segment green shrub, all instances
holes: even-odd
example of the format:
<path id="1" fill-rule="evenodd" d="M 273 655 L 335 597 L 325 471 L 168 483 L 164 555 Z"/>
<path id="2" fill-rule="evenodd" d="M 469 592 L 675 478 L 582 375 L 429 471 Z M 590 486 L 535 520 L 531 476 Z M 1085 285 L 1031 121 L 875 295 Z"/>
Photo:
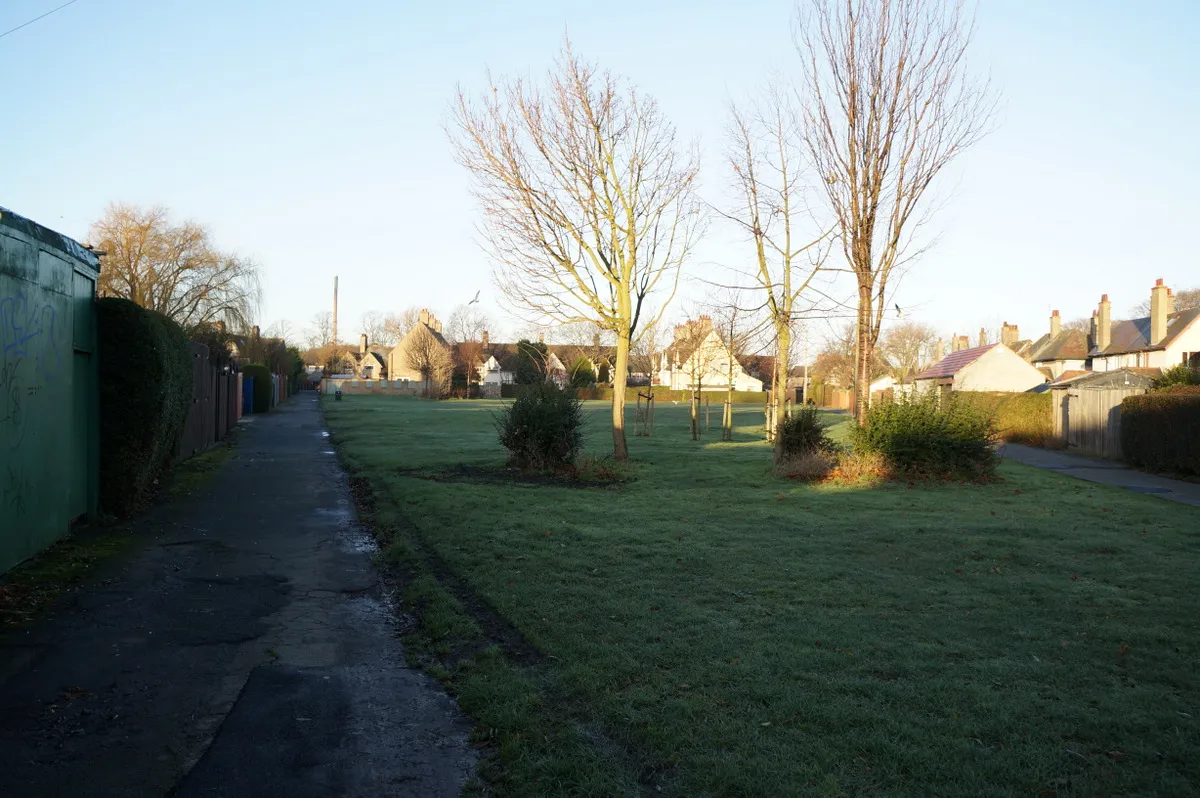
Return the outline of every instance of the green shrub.
<path id="1" fill-rule="evenodd" d="M 561 389 L 552 383 L 543 382 L 525 386 L 515 401 L 501 412 L 497 424 L 500 442 L 510 452 L 510 462 L 522 468 L 544 470 L 570 467 L 583 446 L 583 417 L 581 404 L 571 389 Z"/>
<path id="2" fill-rule="evenodd" d="M 254 413 L 264 413 L 270 410 L 273 387 L 272 374 L 267 366 L 259 364 L 251 364 L 243 368 L 244 378 L 253 378 L 253 401 L 252 408 Z"/>
<path id="3" fill-rule="evenodd" d="M 570 383 L 572 387 L 579 388 L 585 388 L 594 387 L 596 383 L 596 376 L 591 361 L 585 357 L 579 357 L 571 367 L 570 376 Z"/>
<path id="4" fill-rule="evenodd" d="M 908 396 L 903 394 L 897 401 L 877 403 L 868 410 L 866 424 L 853 430 L 852 439 L 856 452 L 863 454 L 881 454 L 890 469 L 907 474 L 971 479 L 987 477 L 994 472 L 997 462 L 994 447 L 996 437 L 991 415 L 973 402 L 952 393 L 941 395 L 934 390 Z"/>
<path id="5" fill-rule="evenodd" d="M 181 327 L 166 317 L 121 298 L 102 298 L 95 303 L 98 339 L 101 451 L 100 474 L 100 502 L 105 511 L 118 515 L 128 515 L 142 504 L 152 484 L 169 466 L 185 424 L 193 392 L 193 367 L 189 341 Z"/>
<path id="6" fill-rule="evenodd" d="M 781 447 L 783 458 L 788 459 L 816 453 L 830 455 L 837 451 L 837 447 L 827 434 L 827 425 L 821 413 L 815 406 L 801 405 L 794 408 L 790 417 L 784 419 L 778 426 L 778 433 L 781 439 Z"/>
<path id="7" fill-rule="evenodd" d="M 1157 391 L 1177 386 L 1200 386 L 1200 368 L 1194 368 L 1184 364 L 1180 364 L 1173 367 L 1163 370 L 1161 376 L 1153 381 L 1153 389 Z"/>
<path id="8" fill-rule="evenodd" d="M 1055 441 L 1053 428 L 1052 399 L 1049 390 L 1041 393 L 983 392 L 960 392 L 956 395 L 989 413 L 993 419 L 996 435 L 1000 440 L 1037 446 L 1051 446 Z"/>
<path id="9" fill-rule="evenodd" d="M 1121 406 L 1121 440 L 1124 457 L 1129 463 L 1153 471 L 1200 474 L 1200 386 L 1176 386 L 1170 388 L 1124 399 Z"/>

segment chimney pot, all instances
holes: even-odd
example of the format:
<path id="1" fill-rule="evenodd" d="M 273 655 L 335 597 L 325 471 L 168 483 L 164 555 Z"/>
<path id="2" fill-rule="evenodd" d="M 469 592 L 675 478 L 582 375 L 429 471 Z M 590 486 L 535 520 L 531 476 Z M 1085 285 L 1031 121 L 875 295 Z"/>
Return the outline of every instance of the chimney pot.
<path id="1" fill-rule="evenodd" d="M 1102 293 L 1101 302 L 1108 302 L 1109 298 L 1107 293 L 1103 294 Z"/>
<path id="2" fill-rule="evenodd" d="M 1157 278 L 1155 285 L 1158 286 L 1162 286 L 1164 282 L 1164 278 Z"/>
<path id="3" fill-rule="evenodd" d="M 489 334 L 486 329 L 482 331 L 481 338 L 481 344 L 484 349 L 488 348 L 489 344 Z"/>

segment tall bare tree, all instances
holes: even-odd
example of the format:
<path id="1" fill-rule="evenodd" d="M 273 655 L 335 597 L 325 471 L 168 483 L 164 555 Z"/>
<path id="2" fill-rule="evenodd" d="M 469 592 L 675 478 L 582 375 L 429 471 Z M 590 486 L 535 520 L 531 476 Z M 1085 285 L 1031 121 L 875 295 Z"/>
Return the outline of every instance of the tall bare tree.
<path id="1" fill-rule="evenodd" d="M 857 302 L 855 383 L 862 389 L 868 384 L 871 359 L 889 300 L 888 287 L 895 272 L 920 252 L 912 250 L 912 235 L 928 217 L 928 203 L 921 203 L 933 181 L 950 162 L 984 135 L 994 112 L 994 100 L 987 82 L 972 79 L 965 59 L 974 31 L 974 20 L 961 0 L 806 0 L 797 24 L 797 47 L 800 54 L 803 136 L 840 236 L 845 259 L 856 280 Z M 863 423 L 869 400 L 866 389 L 856 391 L 856 414 Z"/>
<path id="2" fill-rule="evenodd" d="M 791 101 L 774 86 L 751 114 L 732 108 L 728 157 L 741 207 L 726 216 L 744 230 L 755 250 L 749 275 L 760 293 L 772 327 L 775 353 L 772 396 L 777 423 L 784 418 L 793 331 L 802 313 L 814 310 L 815 300 L 801 299 L 821 269 L 829 250 L 830 230 L 819 230 L 807 203 L 803 141 Z M 774 435 L 776 459 L 782 457 L 783 438 Z"/>
<path id="3" fill-rule="evenodd" d="M 931 359 L 938 336 L 937 331 L 930 325 L 915 321 L 904 321 L 891 327 L 882 338 L 880 349 L 892 372 L 892 376 L 903 381 L 919 371 L 922 366 Z"/>
<path id="4" fill-rule="evenodd" d="M 510 304 L 538 323 L 565 324 L 591 321 L 615 336 L 616 350 L 613 380 L 612 429 L 614 457 L 627 458 L 624 399 L 630 349 L 645 324 L 655 318 L 646 299 L 656 292 L 666 295 L 656 306 L 664 309 L 676 290 L 680 271 L 700 233 L 702 218 L 694 194 L 700 158 L 695 146 L 681 154 L 675 130 L 652 99 L 639 93 L 631 84 L 576 57 L 567 42 L 542 88 L 517 79 L 499 85 L 494 80 L 476 101 L 459 89 L 454 116 L 457 160 L 473 174 L 484 217 L 483 230 L 496 266 L 496 280 Z"/>
<path id="5" fill-rule="evenodd" d="M 89 238 L 104 253 L 97 289 L 102 296 L 119 296 L 166 315 L 188 330 L 223 320 L 230 328 L 250 330 L 261 296 L 258 267 L 251 259 L 217 250 L 206 227 L 191 221 L 173 223 L 165 206 L 144 207 L 114 202 L 90 228 Z"/>

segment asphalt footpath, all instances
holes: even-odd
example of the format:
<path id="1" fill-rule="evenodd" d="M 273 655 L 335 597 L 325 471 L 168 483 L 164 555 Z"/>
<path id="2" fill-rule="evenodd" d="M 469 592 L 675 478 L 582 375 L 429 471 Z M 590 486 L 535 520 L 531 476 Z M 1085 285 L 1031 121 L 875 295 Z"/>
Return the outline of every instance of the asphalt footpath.
<path id="1" fill-rule="evenodd" d="M 249 418 L 234 454 L 205 487 L 185 503 L 155 509 L 134 525 L 154 541 L 33 629 L 0 637 L 0 796 L 314 796 L 457 796 L 475 769 L 475 753 L 468 740 L 469 724 L 435 680 L 407 665 L 384 586 L 372 565 L 373 541 L 356 523 L 347 480 L 329 444 L 314 394 L 305 392 L 270 413 Z"/>

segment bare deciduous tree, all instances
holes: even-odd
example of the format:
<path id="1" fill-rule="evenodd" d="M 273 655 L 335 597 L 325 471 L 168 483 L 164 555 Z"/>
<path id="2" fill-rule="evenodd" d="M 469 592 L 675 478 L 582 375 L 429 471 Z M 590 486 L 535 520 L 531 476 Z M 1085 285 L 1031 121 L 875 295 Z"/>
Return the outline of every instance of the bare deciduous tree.
<path id="1" fill-rule="evenodd" d="M 633 372 L 646 375 L 650 381 L 650 393 L 653 393 L 654 380 L 657 377 L 662 353 L 668 344 L 666 337 L 667 332 L 660 320 L 644 325 L 636 343 L 631 349 L 630 360 L 630 367 Z"/>
<path id="2" fill-rule="evenodd" d="M 1177 311 L 1200 307 L 1200 288 L 1180 290 L 1175 296 L 1174 306 Z M 1132 317 L 1137 318 L 1148 317 L 1150 313 L 1150 301 L 1147 299 L 1131 308 Z"/>
<path id="3" fill-rule="evenodd" d="M 395 346 L 402 336 L 398 325 L 392 322 L 394 314 L 384 314 L 378 311 L 369 311 L 364 313 L 360 321 L 362 332 L 366 334 L 370 344 L 389 348 Z"/>
<path id="4" fill-rule="evenodd" d="M 698 315 L 674 328 L 674 339 L 666 354 L 675 369 L 682 372 L 688 378 L 686 387 L 690 392 L 690 427 L 693 440 L 700 440 L 699 408 L 704 386 L 720 378 L 724 369 L 724 361 L 722 349 L 710 339 L 714 332 L 712 319 L 709 314 Z"/>
<path id="5" fill-rule="evenodd" d="M 484 312 L 471 305 L 459 305 L 451 314 L 445 329 L 446 337 L 454 346 L 454 357 L 456 361 L 456 367 L 462 370 L 469 396 L 471 385 L 479 381 L 480 377 L 478 370 L 484 359 L 484 349 L 481 338 L 490 326 L 490 320 Z"/>
<path id="6" fill-rule="evenodd" d="M 398 313 L 388 313 L 383 320 L 383 332 L 388 339 L 393 341 L 392 345 L 398 344 L 403 337 L 419 322 L 420 308 L 411 306 Z"/>
<path id="7" fill-rule="evenodd" d="M 883 337 L 880 349 L 889 366 L 894 377 L 903 381 L 919 371 L 922 366 L 931 359 L 938 335 L 933 327 L 924 323 L 913 321 L 906 321 L 893 325 Z"/>
<path id="8" fill-rule="evenodd" d="M 430 398 L 440 398 L 449 391 L 453 369 L 451 352 L 422 324 L 408 340 L 405 351 L 406 365 L 422 374 L 423 394 Z"/>
<path id="9" fill-rule="evenodd" d="M 1063 323 L 1062 326 L 1063 331 L 1075 330 L 1083 333 L 1088 336 L 1091 332 L 1091 328 L 1092 318 L 1084 316 L 1072 319 Z"/>
<path id="10" fill-rule="evenodd" d="M 763 325 L 746 306 L 744 292 L 734 289 L 725 292 L 719 303 L 713 306 L 714 329 L 725 349 L 722 366 L 727 380 L 727 392 L 723 410 L 721 441 L 733 441 L 733 400 L 735 377 L 742 367 L 738 357 L 751 348 L 755 340 L 762 333 Z M 787 379 L 785 370 L 783 380 Z"/>
<path id="11" fill-rule="evenodd" d="M 727 216 L 747 233 L 755 252 L 750 276 L 760 293 L 772 326 L 775 358 L 772 392 L 776 423 L 784 419 L 793 329 L 802 311 L 812 311 L 814 302 L 801 303 L 801 297 L 817 276 L 827 255 L 830 237 L 827 231 L 817 231 L 806 201 L 803 162 L 803 140 L 796 125 L 796 115 L 787 98 L 775 88 L 751 115 L 732 108 L 728 158 L 742 207 Z M 774 435 L 776 459 L 783 457 L 782 438 Z"/>
<path id="12" fill-rule="evenodd" d="M 324 347 L 332 342 L 332 312 L 325 311 L 314 314 L 306 331 L 306 343 L 311 348 Z"/>
<path id="13" fill-rule="evenodd" d="M 471 341 L 479 341 L 484 333 L 490 327 L 490 319 L 484 312 L 472 306 L 466 305 L 459 305 L 451 314 L 445 329 L 446 339 L 452 343 L 461 343 Z"/>
<path id="14" fill-rule="evenodd" d="M 652 99 L 639 93 L 632 85 L 577 58 L 566 43 L 543 89 L 519 79 L 499 85 L 494 81 L 476 102 L 459 89 L 455 110 L 456 158 L 473 174 L 484 217 L 484 233 L 496 266 L 496 279 L 509 303 L 537 323 L 566 324 L 590 321 L 614 335 L 616 346 L 612 424 L 614 457 L 627 458 L 624 399 L 630 347 L 650 317 L 646 298 L 657 292 L 667 295 L 657 306 L 664 309 L 677 288 L 679 272 L 699 235 L 702 218 L 694 194 L 699 158 L 694 147 L 681 156 L 674 129 Z"/>
<path id="15" fill-rule="evenodd" d="M 221 320 L 234 329 L 249 330 L 260 299 L 259 269 L 253 261 L 244 257 L 220 251 L 214 246 L 207 228 L 194 222 L 172 223 L 168 209 L 161 206 L 142 208 L 131 204 L 115 203 L 107 208 L 103 216 L 90 227 L 89 236 L 94 245 L 105 253 L 97 288 L 100 295 L 124 297 L 142 306 L 162 313 L 189 330 Z"/>
<path id="16" fill-rule="evenodd" d="M 855 381 L 860 387 L 869 383 L 871 359 L 889 299 L 888 288 L 894 272 L 918 253 L 910 252 L 913 233 L 928 217 L 922 200 L 935 178 L 952 160 L 983 136 L 993 115 L 994 103 L 988 84 L 971 79 L 965 57 L 975 26 L 962 0 L 809 0 L 797 23 L 797 45 L 801 58 L 804 138 L 839 234 L 845 258 L 857 284 L 857 319 Z M 863 389 L 856 394 L 856 416 L 863 422 L 869 398 Z"/>

